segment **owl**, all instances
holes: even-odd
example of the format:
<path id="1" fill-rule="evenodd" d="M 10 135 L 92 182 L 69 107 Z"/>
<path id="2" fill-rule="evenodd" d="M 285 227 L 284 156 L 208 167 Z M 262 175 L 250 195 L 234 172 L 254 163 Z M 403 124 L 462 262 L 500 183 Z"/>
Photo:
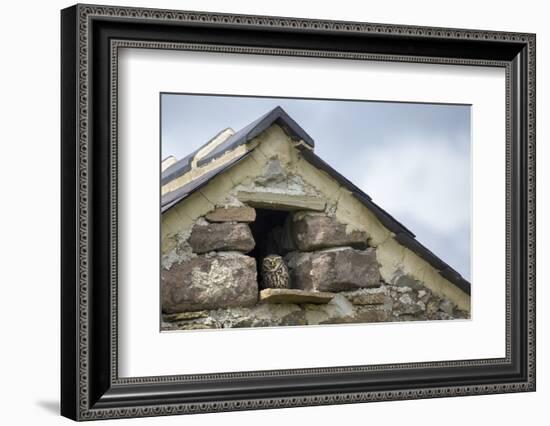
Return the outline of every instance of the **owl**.
<path id="1" fill-rule="evenodd" d="M 263 282 L 262 284 L 263 288 L 289 288 L 290 284 L 289 273 L 287 266 L 281 256 L 272 254 L 265 257 L 262 262 L 262 274 Z"/>

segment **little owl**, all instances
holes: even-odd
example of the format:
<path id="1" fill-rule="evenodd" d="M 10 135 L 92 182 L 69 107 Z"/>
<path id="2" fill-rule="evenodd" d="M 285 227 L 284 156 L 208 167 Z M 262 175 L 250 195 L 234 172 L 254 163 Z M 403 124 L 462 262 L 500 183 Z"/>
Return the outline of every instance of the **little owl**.
<path id="1" fill-rule="evenodd" d="M 262 274 L 263 282 L 262 284 L 263 288 L 289 288 L 289 274 L 288 269 L 282 257 L 278 255 L 271 254 L 265 257 L 262 262 Z"/>

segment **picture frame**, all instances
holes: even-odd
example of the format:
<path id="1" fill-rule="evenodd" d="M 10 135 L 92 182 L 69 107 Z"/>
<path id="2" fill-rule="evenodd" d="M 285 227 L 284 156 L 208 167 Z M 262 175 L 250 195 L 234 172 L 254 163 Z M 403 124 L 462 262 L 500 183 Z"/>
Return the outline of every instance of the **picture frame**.
<path id="1" fill-rule="evenodd" d="M 74 420 L 85 420 L 258 409 L 535 391 L 535 38 L 533 34 L 290 18 L 87 5 L 79 4 L 61 11 L 62 92 L 61 147 L 62 234 L 61 297 L 61 414 Z M 118 256 L 118 199 L 117 91 L 121 76 L 117 74 L 117 56 L 119 47 L 143 49 L 180 49 L 184 46 L 198 50 L 278 56 L 293 54 L 305 57 L 498 67 L 506 72 L 506 229 L 502 230 L 506 237 L 506 326 L 505 357 L 370 365 L 328 365 L 321 368 L 308 368 L 141 377 L 119 377 L 117 260 Z"/>

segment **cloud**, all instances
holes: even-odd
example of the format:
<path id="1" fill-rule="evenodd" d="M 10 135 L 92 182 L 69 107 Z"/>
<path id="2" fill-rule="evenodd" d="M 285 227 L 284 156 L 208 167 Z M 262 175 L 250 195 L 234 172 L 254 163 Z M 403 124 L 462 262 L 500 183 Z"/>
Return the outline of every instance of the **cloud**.
<path id="1" fill-rule="evenodd" d="M 455 150 L 451 142 L 443 140 L 402 140 L 398 143 L 381 144 L 376 148 L 364 153 L 365 163 L 361 186 L 381 206 L 404 223 L 419 223 L 435 232 L 450 234 L 470 225 L 470 161 L 467 153 Z"/>
<path id="2" fill-rule="evenodd" d="M 372 145 L 360 153 L 363 161 L 363 173 L 360 182 L 361 188 L 371 196 L 375 202 L 400 221 L 416 235 L 417 239 L 450 265 L 461 273 L 466 279 L 470 279 L 471 180 L 469 150 L 463 147 L 469 145 L 466 139 L 457 147 L 456 141 L 446 138 L 431 139 L 427 138 L 399 137 L 393 135 L 390 142 L 383 142 Z"/>

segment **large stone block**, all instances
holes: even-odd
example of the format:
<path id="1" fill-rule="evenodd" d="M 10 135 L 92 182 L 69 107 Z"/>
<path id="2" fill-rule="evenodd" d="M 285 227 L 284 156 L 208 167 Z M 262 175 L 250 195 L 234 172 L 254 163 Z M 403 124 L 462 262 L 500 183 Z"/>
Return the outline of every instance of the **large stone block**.
<path id="1" fill-rule="evenodd" d="M 162 308 L 164 313 L 173 313 L 189 311 L 196 311 L 232 307 L 241 307 L 252 306 L 257 302 L 258 292 L 256 262 L 254 258 L 238 253 L 221 253 L 214 255 L 206 255 L 198 256 L 180 264 L 174 265 L 169 270 L 165 270 L 161 273 L 162 287 Z"/>
<path id="2" fill-rule="evenodd" d="M 255 244 L 251 231 L 248 225 L 243 223 L 229 223 L 225 222 L 221 223 L 197 224 L 194 226 L 188 241 L 194 253 L 200 254 L 212 251 L 239 251 L 244 253 L 248 253 L 254 248 Z"/>
<path id="3" fill-rule="evenodd" d="M 297 289 L 266 288 L 260 291 L 260 301 L 268 303 L 279 303 L 302 304 L 306 303 L 315 304 L 325 304 L 330 302 L 335 295 L 334 293 L 313 291 L 309 291 Z"/>
<path id="4" fill-rule="evenodd" d="M 243 222 L 248 223 L 253 222 L 256 218 L 256 212 L 254 208 L 246 206 L 238 206 L 240 207 L 235 207 L 217 208 L 205 216 L 206 220 L 210 222 Z"/>
<path id="5" fill-rule="evenodd" d="M 294 211 L 299 210 L 303 210 L 324 211 L 326 206 L 326 202 L 324 198 L 316 196 L 275 192 L 264 190 L 262 191 L 238 191 L 237 196 L 238 200 L 242 202 L 257 208 L 262 208 L 284 210 Z"/>
<path id="6" fill-rule="evenodd" d="M 368 234 L 365 232 L 354 230 L 347 232 L 346 226 L 335 219 L 324 214 L 299 212 L 293 215 L 292 231 L 295 243 L 300 251 L 310 251 L 333 247 L 348 246 L 363 249 L 367 247 Z"/>
<path id="7" fill-rule="evenodd" d="M 351 290 L 362 288 L 372 288 L 380 286 L 380 274 L 375 249 L 357 250 L 348 247 L 312 252 L 291 252 L 286 257 L 286 261 L 289 268 L 293 287 L 305 290 L 333 292 Z"/>

